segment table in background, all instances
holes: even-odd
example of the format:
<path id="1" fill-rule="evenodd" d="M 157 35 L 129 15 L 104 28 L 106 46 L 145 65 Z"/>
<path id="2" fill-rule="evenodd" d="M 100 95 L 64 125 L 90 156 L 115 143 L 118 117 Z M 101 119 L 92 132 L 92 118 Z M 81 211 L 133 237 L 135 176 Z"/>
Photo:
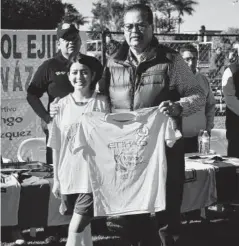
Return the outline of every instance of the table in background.
<path id="1" fill-rule="evenodd" d="M 60 200 L 55 198 L 51 192 L 54 179 L 45 177 L 48 173 L 37 173 L 31 172 L 39 177 L 33 176 L 25 177 L 20 185 L 15 182 L 8 186 L 1 184 L 2 200 L 1 213 L 2 211 L 2 226 L 13 226 L 18 225 L 23 228 L 40 227 L 59 225 L 68 224 L 70 220 L 71 216 L 62 216 L 59 212 Z M 181 211 L 185 212 L 206 207 L 212 204 L 231 201 L 239 196 L 239 159 L 235 159 L 229 158 L 228 161 L 218 162 L 207 164 L 197 160 L 191 160 L 186 158 L 185 165 L 185 179 L 183 199 Z"/>

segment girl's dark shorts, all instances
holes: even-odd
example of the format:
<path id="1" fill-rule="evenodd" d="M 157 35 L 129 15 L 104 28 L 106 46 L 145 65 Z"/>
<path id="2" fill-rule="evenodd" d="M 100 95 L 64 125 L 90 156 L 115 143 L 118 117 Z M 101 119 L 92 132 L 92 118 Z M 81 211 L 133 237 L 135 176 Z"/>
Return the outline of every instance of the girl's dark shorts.
<path id="1" fill-rule="evenodd" d="M 93 217 L 93 194 L 91 193 L 79 193 L 77 194 L 63 194 L 61 197 L 60 213 L 63 215 L 71 215 L 74 213 L 81 215 Z"/>

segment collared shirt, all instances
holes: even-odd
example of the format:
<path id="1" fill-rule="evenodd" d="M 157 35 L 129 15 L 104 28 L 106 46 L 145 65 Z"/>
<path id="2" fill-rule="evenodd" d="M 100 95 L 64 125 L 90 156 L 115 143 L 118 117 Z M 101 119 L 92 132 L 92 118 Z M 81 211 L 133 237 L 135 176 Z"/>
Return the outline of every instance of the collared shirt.
<path id="1" fill-rule="evenodd" d="M 149 46 L 149 47 L 144 50 L 141 54 L 136 57 L 135 56 L 130 49 L 128 55 L 127 59 L 130 61 L 131 65 L 132 63 L 135 67 L 137 66 L 141 63 L 147 60 L 149 60 L 153 58 L 154 57 L 155 57 L 156 52 L 156 48 L 154 47 Z"/>
<path id="2" fill-rule="evenodd" d="M 199 73 L 196 73 L 196 78 L 199 84 L 202 88 L 203 89 L 206 96 L 206 104 L 199 110 L 195 113 L 187 117 L 183 117 L 183 122 L 182 126 L 183 134 L 184 137 L 194 137 L 198 135 L 200 130 L 206 130 L 211 131 L 214 125 L 215 107 L 215 99 L 210 86 L 209 82 L 206 77 Z"/>
<path id="3" fill-rule="evenodd" d="M 230 69 L 231 68 L 227 68 L 224 73 L 222 79 L 222 87 L 225 100 L 227 107 L 237 115 L 239 116 L 239 101 L 237 97 L 236 98 L 236 93 L 235 86 L 233 80 L 233 75 Z"/>

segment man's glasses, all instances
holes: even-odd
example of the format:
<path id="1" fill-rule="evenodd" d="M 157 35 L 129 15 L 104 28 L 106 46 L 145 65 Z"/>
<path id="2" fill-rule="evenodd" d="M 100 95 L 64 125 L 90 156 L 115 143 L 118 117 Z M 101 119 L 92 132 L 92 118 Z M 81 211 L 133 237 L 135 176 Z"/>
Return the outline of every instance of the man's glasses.
<path id="1" fill-rule="evenodd" d="M 137 23 L 135 24 L 124 24 L 124 27 L 125 31 L 130 32 L 132 32 L 133 28 L 136 27 L 134 28 L 140 31 L 144 31 L 149 25 L 150 24 L 142 23 Z"/>

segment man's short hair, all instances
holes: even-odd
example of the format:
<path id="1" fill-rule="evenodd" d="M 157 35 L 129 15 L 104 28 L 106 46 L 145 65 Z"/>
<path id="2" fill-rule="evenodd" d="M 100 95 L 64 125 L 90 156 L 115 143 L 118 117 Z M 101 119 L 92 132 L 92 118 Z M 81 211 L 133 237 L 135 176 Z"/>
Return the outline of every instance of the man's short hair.
<path id="1" fill-rule="evenodd" d="M 180 54 L 184 53 L 182 52 L 188 51 L 194 53 L 198 56 L 198 51 L 196 47 L 194 45 L 190 44 L 184 44 L 186 45 L 181 46 L 179 50 Z"/>
<path id="2" fill-rule="evenodd" d="M 153 15 L 152 11 L 148 5 L 142 4 L 134 4 L 129 6 L 125 9 L 124 14 L 125 17 L 126 13 L 135 11 L 139 11 L 147 15 L 147 20 L 150 25 L 153 24 Z"/>

